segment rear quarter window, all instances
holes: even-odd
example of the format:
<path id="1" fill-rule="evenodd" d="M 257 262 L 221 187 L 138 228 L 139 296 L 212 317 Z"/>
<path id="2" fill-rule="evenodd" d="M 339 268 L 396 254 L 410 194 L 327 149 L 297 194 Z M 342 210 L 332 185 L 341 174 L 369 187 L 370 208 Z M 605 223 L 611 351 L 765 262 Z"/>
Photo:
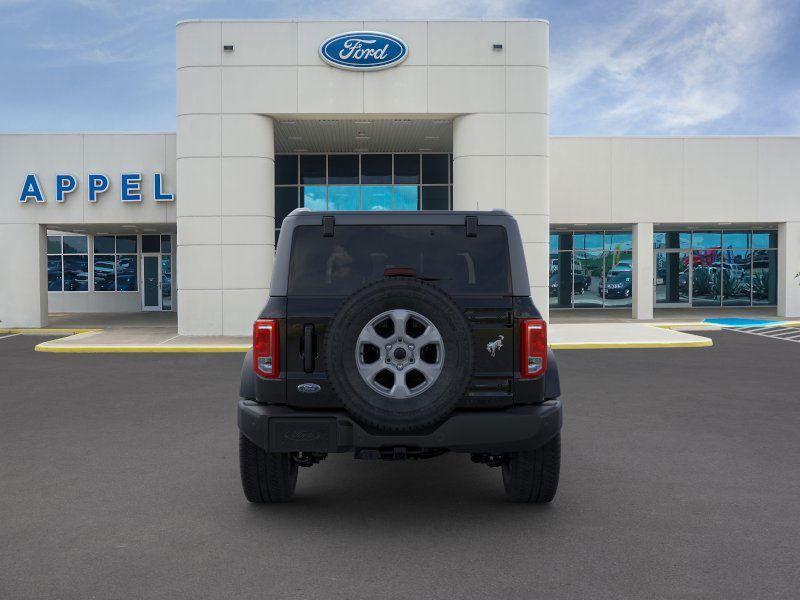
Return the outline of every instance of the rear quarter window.
<path id="1" fill-rule="evenodd" d="M 321 226 L 299 226 L 294 232 L 289 277 L 289 293 L 295 295 L 348 295 L 366 284 L 384 278 L 384 270 L 391 268 L 411 268 L 419 277 L 432 281 L 451 294 L 511 295 L 509 252 L 505 229 L 500 226 L 479 226 L 477 237 L 467 237 L 464 226 L 444 226 L 405 225 L 399 226 L 361 225 L 356 226 L 336 225 L 333 237 L 323 237 Z"/>

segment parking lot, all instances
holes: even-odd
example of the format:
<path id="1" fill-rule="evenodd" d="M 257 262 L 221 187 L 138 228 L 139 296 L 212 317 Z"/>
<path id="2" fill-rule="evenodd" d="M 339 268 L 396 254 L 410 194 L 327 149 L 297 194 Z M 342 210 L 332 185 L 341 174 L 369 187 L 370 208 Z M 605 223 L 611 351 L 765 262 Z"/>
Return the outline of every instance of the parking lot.
<path id="1" fill-rule="evenodd" d="M 239 485 L 235 409 L 241 354 L 56 355 L 32 352 L 40 337 L 17 336 L 0 339 L 0 598 L 399 598 L 796 598 L 800 569 L 800 344 L 725 331 L 708 334 L 716 345 L 703 349 L 558 351 L 565 406 L 561 487 L 552 506 L 513 505 L 505 500 L 498 470 L 471 463 L 467 455 L 449 455 L 429 461 L 381 463 L 336 456 L 300 473 L 296 500 L 289 505 L 253 506 L 245 502 Z"/>

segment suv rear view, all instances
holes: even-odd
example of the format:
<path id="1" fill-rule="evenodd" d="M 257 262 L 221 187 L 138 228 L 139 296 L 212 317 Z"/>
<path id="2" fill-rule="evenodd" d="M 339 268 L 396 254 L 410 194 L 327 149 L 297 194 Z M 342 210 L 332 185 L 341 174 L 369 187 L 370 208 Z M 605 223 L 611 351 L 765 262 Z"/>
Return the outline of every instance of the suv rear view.
<path id="1" fill-rule="evenodd" d="M 239 405 L 240 465 L 245 496 L 252 502 L 280 502 L 293 497 L 299 466 L 313 466 L 332 452 L 348 452 L 360 459 L 425 459 L 450 451 L 469 453 L 474 461 L 501 467 L 506 491 L 515 502 L 550 502 L 556 492 L 560 460 L 561 404 L 557 368 L 547 348 L 546 325 L 531 301 L 522 245 L 516 222 L 506 212 L 474 213 L 438 212 L 312 213 L 300 208 L 284 220 L 276 255 L 270 297 L 254 327 L 253 348 L 244 361 Z"/>

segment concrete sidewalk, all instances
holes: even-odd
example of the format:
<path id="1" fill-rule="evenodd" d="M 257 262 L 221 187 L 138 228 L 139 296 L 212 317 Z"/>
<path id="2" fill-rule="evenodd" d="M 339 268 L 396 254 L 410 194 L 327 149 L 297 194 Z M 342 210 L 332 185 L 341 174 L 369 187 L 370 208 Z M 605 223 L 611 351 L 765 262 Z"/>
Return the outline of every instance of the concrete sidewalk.
<path id="1" fill-rule="evenodd" d="M 31 330 L 5 330 L 6 333 L 63 336 L 37 344 L 36 351 L 62 353 L 125 353 L 246 352 L 251 346 L 250 337 L 207 337 L 178 335 L 174 314 L 153 313 L 149 314 L 136 313 L 129 315 L 51 315 L 51 322 L 56 327 Z M 552 349 L 672 348 L 700 347 L 713 345 L 710 339 L 687 332 L 717 330 L 720 326 L 698 322 L 666 322 L 650 323 L 605 321 L 590 323 L 552 323 L 549 327 L 549 339 Z"/>

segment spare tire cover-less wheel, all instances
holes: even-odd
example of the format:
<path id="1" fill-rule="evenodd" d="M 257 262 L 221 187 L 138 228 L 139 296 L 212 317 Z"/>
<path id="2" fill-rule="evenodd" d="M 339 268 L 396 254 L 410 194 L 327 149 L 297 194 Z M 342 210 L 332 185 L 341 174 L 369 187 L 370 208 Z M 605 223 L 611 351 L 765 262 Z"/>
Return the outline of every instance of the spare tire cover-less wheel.
<path id="1" fill-rule="evenodd" d="M 465 392 L 472 373 L 473 363 L 473 342 L 469 324 L 457 305 L 446 293 L 434 285 L 412 278 L 392 278 L 368 285 L 354 293 L 342 306 L 332 321 L 326 339 L 326 358 L 328 377 L 346 409 L 358 422 L 384 430 L 406 431 L 436 424 L 447 416 Z"/>

